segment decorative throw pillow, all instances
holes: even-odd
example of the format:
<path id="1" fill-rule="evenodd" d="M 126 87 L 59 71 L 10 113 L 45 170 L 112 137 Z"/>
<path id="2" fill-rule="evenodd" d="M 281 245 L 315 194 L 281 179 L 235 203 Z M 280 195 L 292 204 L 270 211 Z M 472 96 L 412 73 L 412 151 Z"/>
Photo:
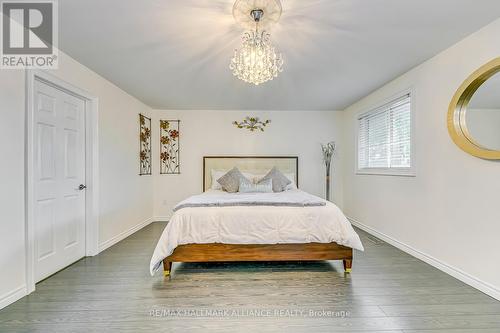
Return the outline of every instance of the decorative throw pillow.
<path id="1" fill-rule="evenodd" d="M 240 182 L 245 182 L 251 184 L 250 180 L 249 180 L 241 173 L 237 167 L 235 167 L 229 171 L 224 175 L 220 178 L 216 180 L 221 186 L 223 190 L 228 192 L 230 193 L 234 193 L 238 192 L 240 184 Z"/>
<path id="2" fill-rule="evenodd" d="M 281 192 L 285 190 L 288 184 L 292 183 L 293 182 L 289 179 L 275 167 L 274 167 L 257 183 L 259 184 L 264 181 L 268 179 L 272 179 L 272 183 L 273 191 L 276 192 Z"/>
<path id="3" fill-rule="evenodd" d="M 222 189 L 221 185 L 216 181 L 228 172 L 228 170 L 221 170 L 211 169 L 211 189 L 214 190 L 222 190 Z M 246 172 L 242 172 L 243 176 L 245 176 L 249 180 L 253 178 L 252 174 Z M 263 177 L 259 177 L 259 179 L 261 178 Z"/>
<path id="4" fill-rule="evenodd" d="M 297 184 L 296 186 L 295 175 L 294 173 L 284 173 L 285 177 L 287 177 L 290 181 L 291 179 L 291 183 L 287 185 L 285 191 L 291 190 L 295 190 L 298 189 Z"/>
<path id="5" fill-rule="evenodd" d="M 273 192 L 272 181 L 273 180 L 269 178 L 269 179 L 263 181 L 256 184 L 250 183 L 243 181 L 240 180 L 239 191 L 239 192 L 244 193 L 269 193 Z"/>
<path id="6" fill-rule="evenodd" d="M 298 189 L 295 179 L 295 174 L 293 173 L 282 173 L 292 182 L 286 186 L 285 191 L 294 190 Z M 257 184 L 266 174 L 258 174 L 260 173 L 253 174 L 250 178 L 247 174 L 243 173 L 245 176 L 253 181 L 253 183 Z M 218 184 L 220 188 L 220 186 L 218 183 L 217 186 Z"/>
<path id="7" fill-rule="evenodd" d="M 212 169 L 211 172 L 211 189 L 214 190 L 222 190 L 222 189 L 221 185 L 216 181 L 223 176 L 229 170 L 216 170 Z"/>

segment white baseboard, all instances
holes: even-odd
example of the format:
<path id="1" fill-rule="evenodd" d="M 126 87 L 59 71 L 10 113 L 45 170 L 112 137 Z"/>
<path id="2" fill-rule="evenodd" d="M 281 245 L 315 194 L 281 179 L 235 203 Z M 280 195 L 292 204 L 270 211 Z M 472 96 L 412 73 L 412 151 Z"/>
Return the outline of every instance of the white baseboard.
<path id="1" fill-rule="evenodd" d="M 154 218 L 153 216 L 153 221 L 156 222 L 168 222 L 170 220 L 171 216 L 155 216 Z"/>
<path id="2" fill-rule="evenodd" d="M 2 309 L 7 306 L 15 302 L 21 298 L 27 295 L 27 290 L 26 285 L 23 285 L 1 296 L 0 297 L 0 309 Z"/>
<path id="3" fill-rule="evenodd" d="M 498 300 L 500 300 L 500 289 L 469 274 L 459 269 L 437 259 L 423 252 L 412 247 L 370 227 L 352 218 L 348 217 L 353 225 L 405 252 L 413 256 L 448 274 L 461 281 Z"/>
<path id="4" fill-rule="evenodd" d="M 99 244 L 99 253 L 103 251 L 136 232 L 153 222 L 154 220 L 153 218 L 149 218 L 144 221 L 124 231 L 108 240 L 104 241 L 103 243 Z"/>

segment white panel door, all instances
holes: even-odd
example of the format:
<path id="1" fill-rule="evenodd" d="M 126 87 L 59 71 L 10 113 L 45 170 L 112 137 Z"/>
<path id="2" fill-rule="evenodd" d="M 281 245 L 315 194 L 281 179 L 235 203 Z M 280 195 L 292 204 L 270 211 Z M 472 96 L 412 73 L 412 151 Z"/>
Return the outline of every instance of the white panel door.
<path id="1" fill-rule="evenodd" d="M 85 255 L 85 191 L 83 187 L 85 181 L 85 101 L 63 91 L 37 80 L 35 84 L 34 95 L 34 195 L 35 261 L 35 283 L 78 260 Z"/>

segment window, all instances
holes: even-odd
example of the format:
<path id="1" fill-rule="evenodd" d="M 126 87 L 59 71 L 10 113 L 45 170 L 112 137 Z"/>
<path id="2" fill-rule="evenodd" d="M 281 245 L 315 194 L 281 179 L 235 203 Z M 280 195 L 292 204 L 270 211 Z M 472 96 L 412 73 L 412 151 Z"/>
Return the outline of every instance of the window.
<path id="1" fill-rule="evenodd" d="M 358 173 L 400 175 L 413 175 L 412 142 L 412 134 L 411 97 L 410 92 L 380 107 L 361 115 L 358 119 Z"/>

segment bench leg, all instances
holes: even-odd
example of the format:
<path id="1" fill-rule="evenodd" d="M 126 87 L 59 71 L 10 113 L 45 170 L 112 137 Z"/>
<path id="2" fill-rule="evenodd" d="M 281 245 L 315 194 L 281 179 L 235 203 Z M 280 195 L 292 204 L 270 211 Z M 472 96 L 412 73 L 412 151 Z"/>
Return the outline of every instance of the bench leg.
<path id="1" fill-rule="evenodd" d="M 351 273 L 352 267 L 352 259 L 344 259 L 343 262 L 344 269 L 346 273 Z"/>
<path id="2" fill-rule="evenodd" d="M 163 259 L 163 264 L 164 276 L 166 277 L 170 276 L 171 266 L 172 268 L 172 262 L 168 261 L 165 259 L 164 261 Z"/>

